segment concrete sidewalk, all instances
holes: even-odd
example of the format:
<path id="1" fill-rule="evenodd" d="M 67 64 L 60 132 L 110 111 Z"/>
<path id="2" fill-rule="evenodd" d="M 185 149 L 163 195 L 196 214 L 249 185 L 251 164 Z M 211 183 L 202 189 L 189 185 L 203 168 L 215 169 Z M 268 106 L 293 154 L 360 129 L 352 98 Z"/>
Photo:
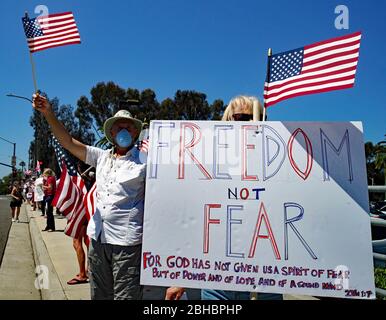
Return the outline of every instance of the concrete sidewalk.
<path id="1" fill-rule="evenodd" d="M 27 213 L 23 206 L 20 213 L 20 223 L 12 223 L 0 270 L 0 300 L 40 300 L 41 296 L 40 292 L 35 286 L 35 282 L 36 278 L 35 273 L 35 264 L 32 246 L 31 243 Z"/>
<path id="2" fill-rule="evenodd" d="M 55 215 L 55 222 L 56 232 L 43 232 L 46 226 L 46 218 L 42 216 L 40 211 L 32 211 L 30 206 L 24 206 L 25 210 L 30 220 L 30 229 L 32 245 L 34 252 L 36 266 L 41 266 L 50 272 L 48 274 L 49 286 L 44 286 L 44 282 L 41 291 L 43 300 L 90 300 L 90 295 L 89 284 L 67 285 L 67 281 L 73 278 L 78 272 L 78 264 L 75 251 L 72 244 L 72 238 L 66 236 L 63 232 L 68 221 L 63 217 Z"/>

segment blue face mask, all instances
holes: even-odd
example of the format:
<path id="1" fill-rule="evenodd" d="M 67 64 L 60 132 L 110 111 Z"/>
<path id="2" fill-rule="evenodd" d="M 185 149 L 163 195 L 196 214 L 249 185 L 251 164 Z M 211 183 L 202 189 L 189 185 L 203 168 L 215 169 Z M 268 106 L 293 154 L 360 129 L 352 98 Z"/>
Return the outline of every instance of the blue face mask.
<path id="1" fill-rule="evenodd" d="M 115 140 L 118 146 L 122 148 L 126 148 L 129 147 L 132 143 L 132 138 L 130 134 L 127 129 L 124 129 L 120 130 L 115 138 Z"/>

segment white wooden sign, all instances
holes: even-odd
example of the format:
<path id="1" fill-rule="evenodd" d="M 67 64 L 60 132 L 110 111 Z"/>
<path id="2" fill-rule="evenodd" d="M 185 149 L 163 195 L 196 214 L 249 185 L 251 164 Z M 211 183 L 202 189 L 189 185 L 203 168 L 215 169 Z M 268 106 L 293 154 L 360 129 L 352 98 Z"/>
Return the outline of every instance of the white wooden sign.
<path id="1" fill-rule="evenodd" d="M 145 285 L 176 286 L 193 288 L 280 293 L 370 299 L 375 299 L 370 219 L 368 212 L 368 196 L 362 126 L 360 122 L 329 123 L 325 122 L 262 122 L 152 121 L 150 125 L 150 146 L 147 164 L 147 172 L 141 281 Z"/>

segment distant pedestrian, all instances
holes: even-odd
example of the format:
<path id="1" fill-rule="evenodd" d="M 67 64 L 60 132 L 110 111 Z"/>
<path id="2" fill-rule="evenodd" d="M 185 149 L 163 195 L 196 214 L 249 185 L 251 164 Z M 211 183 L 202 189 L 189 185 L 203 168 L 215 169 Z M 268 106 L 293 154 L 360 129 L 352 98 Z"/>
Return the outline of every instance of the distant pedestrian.
<path id="1" fill-rule="evenodd" d="M 31 179 L 27 184 L 27 188 L 26 197 L 28 204 L 32 206 L 33 204 L 33 195 L 34 183 Z"/>
<path id="2" fill-rule="evenodd" d="M 43 186 L 44 180 L 42 175 L 35 180 L 34 189 L 34 212 L 36 209 L 36 207 L 41 210 L 42 210 L 42 203 L 44 199 L 44 195 Z M 42 212 L 42 216 L 44 215 Z"/>
<path id="3" fill-rule="evenodd" d="M 15 181 L 11 192 L 11 196 L 12 198 L 10 204 L 12 220 L 12 222 L 19 222 L 20 208 L 24 199 L 22 193 L 22 189 L 18 181 Z"/>
<path id="4" fill-rule="evenodd" d="M 47 213 L 47 223 L 46 228 L 41 231 L 46 231 L 50 232 L 55 231 L 55 222 L 53 214 L 53 210 L 52 201 L 55 195 L 56 187 L 56 180 L 54 172 L 50 169 L 46 168 L 43 173 L 44 181 L 43 185 L 44 197 L 42 208 L 42 210 L 43 214 Z"/>

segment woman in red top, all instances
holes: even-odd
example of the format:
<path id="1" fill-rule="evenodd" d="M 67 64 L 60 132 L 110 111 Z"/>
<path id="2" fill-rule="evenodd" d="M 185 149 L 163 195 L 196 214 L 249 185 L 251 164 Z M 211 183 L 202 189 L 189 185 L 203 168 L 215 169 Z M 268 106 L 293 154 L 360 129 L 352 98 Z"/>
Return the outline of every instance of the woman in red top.
<path id="1" fill-rule="evenodd" d="M 48 168 L 44 170 L 43 174 L 44 180 L 43 187 L 44 193 L 44 197 L 42 209 L 43 214 L 44 216 L 46 209 L 47 211 L 47 225 L 45 229 L 42 231 L 46 231 L 50 232 L 55 231 L 55 222 L 53 214 L 53 210 L 52 201 L 55 195 L 56 187 L 56 180 L 54 172 L 50 169 Z"/>

